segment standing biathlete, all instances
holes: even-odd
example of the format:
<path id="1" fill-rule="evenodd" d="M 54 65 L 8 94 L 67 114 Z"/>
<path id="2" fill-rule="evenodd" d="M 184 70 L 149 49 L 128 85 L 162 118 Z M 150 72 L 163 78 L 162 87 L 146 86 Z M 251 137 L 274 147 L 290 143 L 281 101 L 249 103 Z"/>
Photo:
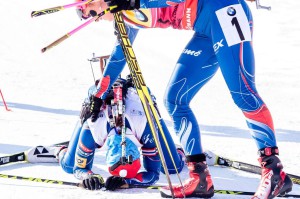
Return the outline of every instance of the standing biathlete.
<path id="1" fill-rule="evenodd" d="M 194 114 L 189 105 L 191 101 L 198 92 L 215 74 L 219 67 L 221 71 L 234 102 L 243 113 L 252 136 L 257 145 L 259 154 L 259 162 L 262 168 L 262 175 L 260 184 L 253 198 L 262 199 L 269 199 L 292 190 L 292 182 L 285 172 L 278 156 L 278 150 L 272 118 L 269 110 L 257 91 L 255 83 L 255 65 L 252 41 L 253 21 L 250 9 L 244 0 L 174 0 L 170 1 L 164 0 L 107 0 L 108 6 L 118 6 L 110 12 L 122 11 L 128 30 L 129 37 L 132 43 L 138 32 L 138 28 L 168 28 L 192 30 L 194 34 L 186 46 L 179 58 L 169 82 L 165 94 L 164 103 L 174 123 L 174 127 L 184 149 L 188 166 L 190 171 L 190 178 L 184 183 L 184 187 L 178 186 L 173 187 L 175 196 L 179 198 L 188 197 L 211 197 L 214 193 L 214 186 L 206 164 L 206 160 L 201 143 L 201 135 L 198 123 Z M 116 79 L 125 66 L 125 60 L 121 46 L 117 43 L 111 55 L 104 73 L 104 77 L 100 83 L 95 98 L 105 98 L 108 89 Z M 83 18 L 87 18 L 91 14 L 99 13 L 107 7 L 104 1 L 90 3 L 84 7 L 77 8 Z M 164 197 L 171 197 L 169 188 L 163 188 L 160 193 Z M 100 19 L 107 20 L 112 20 L 113 16 L 108 14 Z"/>

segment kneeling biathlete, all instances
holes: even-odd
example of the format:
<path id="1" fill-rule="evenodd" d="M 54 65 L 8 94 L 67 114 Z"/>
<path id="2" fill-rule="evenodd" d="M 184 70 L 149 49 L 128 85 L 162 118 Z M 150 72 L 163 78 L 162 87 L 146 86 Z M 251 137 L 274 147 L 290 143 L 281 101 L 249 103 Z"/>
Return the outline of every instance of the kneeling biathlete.
<path id="1" fill-rule="evenodd" d="M 74 174 L 77 179 L 83 180 L 83 184 L 86 189 L 94 190 L 101 189 L 104 185 L 107 190 L 114 190 L 121 187 L 133 185 L 152 185 L 158 181 L 161 168 L 161 164 L 158 152 L 149 126 L 140 100 L 130 78 L 126 80 L 118 78 L 117 83 L 122 85 L 122 90 L 123 102 L 126 108 L 122 114 L 123 117 L 115 113 L 116 110 L 113 102 L 116 94 L 112 88 L 105 100 L 92 105 L 94 111 L 96 106 L 100 110 L 93 122 L 90 117 L 87 120 L 79 121 L 74 131 L 68 147 L 69 148 L 61 149 L 58 155 L 60 165 L 65 172 Z M 105 182 L 99 174 L 95 174 L 92 169 L 95 152 L 98 148 L 107 150 L 106 157 L 106 164 L 111 175 Z M 181 171 L 184 165 L 184 154 L 182 150 L 177 149 L 167 128 L 163 120 L 161 120 L 161 124 L 164 130 L 165 136 L 178 172 Z M 169 173 L 173 174 L 176 172 L 170 156 L 165 145 L 164 141 L 161 141 L 162 148 L 168 169 Z M 125 142 L 126 156 L 123 157 L 121 144 Z M 140 171 L 141 165 L 141 155 L 143 161 L 144 171 Z M 126 136 L 123 138 L 121 134 L 122 127 Z M 141 148 L 141 154 L 140 154 L 139 148 Z M 161 136 L 158 137 L 162 140 Z"/>

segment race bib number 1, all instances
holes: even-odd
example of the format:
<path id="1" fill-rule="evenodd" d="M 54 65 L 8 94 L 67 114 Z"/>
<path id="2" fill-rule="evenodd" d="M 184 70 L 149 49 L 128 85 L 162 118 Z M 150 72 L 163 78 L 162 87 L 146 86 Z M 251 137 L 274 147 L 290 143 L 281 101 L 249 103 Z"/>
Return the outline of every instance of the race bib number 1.
<path id="1" fill-rule="evenodd" d="M 231 5 L 229 6 L 216 11 L 216 14 L 227 42 L 229 47 L 230 46 L 246 41 L 251 41 L 251 33 L 249 23 L 246 15 L 241 5 L 239 4 L 234 4 L 236 5 Z"/>

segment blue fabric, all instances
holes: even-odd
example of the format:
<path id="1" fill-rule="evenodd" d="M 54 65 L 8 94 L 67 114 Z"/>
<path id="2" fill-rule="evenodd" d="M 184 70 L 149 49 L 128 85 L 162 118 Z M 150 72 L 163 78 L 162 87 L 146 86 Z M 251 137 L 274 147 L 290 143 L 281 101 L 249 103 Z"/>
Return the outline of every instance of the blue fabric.
<path id="1" fill-rule="evenodd" d="M 84 123 L 82 127 L 80 121 L 78 121 L 71 138 L 69 144 L 67 152 L 61 157 L 60 162 L 60 166 L 62 167 L 64 171 L 71 174 L 72 173 L 74 174 L 76 178 L 81 179 L 83 175 L 84 176 L 88 174 L 87 173 L 91 171 L 93 164 L 94 156 L 94 152 L 97 146 L 88 127 L 87 123 Z M 84 168 L 78 166 L 76 162 L 76 156 L 82 160 L 86 162 Z M 83 147 L 84 145 L 83 149 L 79 144 L 80 142 Z M 82 176 L 77 176 L 80 174 Z M 80 171 L 81 172 L 76 172 L 76 171 Z M 89 150 L 91 151 L 87 151 L 87 149 Z"/>
<path id="2" fill-rule="evenodd" d="M 142 181 L 141 181 L 138 179 L 133 178 L 131 179 L 126 179 L 126 183 L 132 185 L 152 185 L 156 183 L 159 179 L 160 171 L 160 166 L 161 164 L 160 159 L 158 153 L 157 155 L 152 157 L 144 156 L 143 160 L 143 164 L 146 170 L 146 171 L 141 172 L 138 174 L 142 176 Z"/>
<path id="3" fill-rule="evenodd" d="M 117 42 L 115 47 L 108 61 L 107 65 L 104 70 L 103 75 L 103 77 L 110 76 L 110 85 L 107 87 L 110 88 L 117 79 L 124 68 L 126 63 L 126 60 L 123 53 L 121 45 Z M 131 42 L 133 44 L 134 41 L 137 34 L 139 30 L 138 29 L 128 28 L 127 26 L 128 35 Z M 101 98 L 104 99 L 108 93 L 108 91 L 102 95 Z M 98 92 L 100 90 L 99 86 L 98 88 Z"/>
<path id="4" fill-rule="evenodd" d="M 164 120 L 161 119 L 160 121 L 162 128 L 164 132 L 164 139 L 162 136 L 160 132 L 159 134 L 159 138 L 164 156 L 166 164 L 169 174 L 176 174 L 176 169 L 179 174 L 181 172 L 185 164 L 181 156 L 180 157 L 177 151 L 176 146 L 170 133 L 167 128 L 166 124 L 165 124 Z M 167 146 L 169 147 L 172 157 L 172 159 L 168 151 Z M 161 167 L 161 172 L 165 174 L 165 172 L 162 166 Z M 174 166 L 173 161 L 174 161 L 176 168 L 175 170 Z"/>
<path id="5" fill-rule="evenodd" d="M 106 142 L 108 148 L 107 150 L 106 159 L 106 163 L 108 166 L 112 166 L 113 165 L 119 161 L 122 155 L 122 149 L 121 145 L 122 139 L 121 135 L 116 134 L 114 135 L 109 136 Z M 139 149 L 137 147 L 130 139 L 126 137 L 125 142 L 126 140 L 126 157 L 129 157 L 127 156 L 132 155 L 133 161 L 139 159 L 140 157 Z"/>
<path id="6" fill-rule="evenodd" d="M 78 142 L 76 149 L 75 160 L 74 168 L 73 169 L 73 173 L 77 179 L 84 179 L 91 173 L 92 165 L 93 167 L 94 156 L 95 150 L 97 146 L 93 138 L 90 130 L 88 126 L 87 122 L 85 122 L 80 133 L 79 139 Z"/>
<path id="7" fill-rule="evenodd" d="M 74 166 L 76 149 L 80 134 L 82 127 L 81 122 L 82 121 L 78 120 L 75 127 L 70 140 L 67 151 L 64 155 L 60 157 L 59 163 L 63 170 L 68 173 L 72 174 Z"/>
<path id="8" fill-rule="evenodd" d="M 253 20 L 251 12 L 247 4 L 244 0 L 198 0 L 198 11 L 194 27 L 195 33 L 186 46 L 177 63 L 173 72 L 166 91 L 164 101 L 167 109 L 174 122 L 175 131 L 179 137 L 187 156 L 203 153 L 199 124 L 194 113 L 190 107 L 190 102 L 205 84 L 215 75 L 216 71 L 220 68 L 222 74 L 234 102 L 243 113 L 249 113 L 257 111 L 266 105 L 258 93 L 255 84 L 255 64 L 252 41 L 245 41 L 232 45 L 228 45 L 224 34 L 216 13 L 219 9 L 224 8 L 230 5 L 241 5 L 246 15 L 251 33 L 253 32 L 252 28 Z M 122 71 L 125 65 L 125 59 L 120 45 L 117 45 L 111 56 L 114 62 L 109 62 L 104 72 L 104 76 L 111 76 L 112 83 Z M 276 145 L 276 141 L 273 129 L 262 128 L 262 132 L 255 141 L 259 148 L 269 147 L 269 145 Z M 146 8 L 163 7 L 167 6 L 169 1 L 165 0 L 158 0 L 154 1 L 148 0 L 141 0 L 141 7 Z M 129 28 L 129 37 L 132 42 L 136 38 L 137 30 Z M 270 118 L 261 114 L 265 119 L 261 124 L 269 127 L 272 122 Z M 197 56 L 184 52 L 191 51 L 200 52 Z M 255 126 L 251 124 L 248 128 L 255 134 Z M 172 2 L 180 3 L 183 0 L 172 0 Z M 269 140 L 268 134 L 272 135 L 272 141 Z M 173 44 L 176 45 L 176 40 Z"/>

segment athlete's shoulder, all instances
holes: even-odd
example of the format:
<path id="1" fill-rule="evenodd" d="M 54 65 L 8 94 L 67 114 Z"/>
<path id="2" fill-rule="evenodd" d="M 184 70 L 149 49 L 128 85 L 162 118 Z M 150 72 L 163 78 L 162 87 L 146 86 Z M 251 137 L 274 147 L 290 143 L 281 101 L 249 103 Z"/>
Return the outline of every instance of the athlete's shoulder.
<path id="1" fill-rule="evenodd" d="M 140 7 L 143 8 L 161 8 L 171 6 L 173 6 L 177 4 L 185 2 L 187 0 L 155 0 L 157 1 L 149 0 L 140 0 Z"/>

